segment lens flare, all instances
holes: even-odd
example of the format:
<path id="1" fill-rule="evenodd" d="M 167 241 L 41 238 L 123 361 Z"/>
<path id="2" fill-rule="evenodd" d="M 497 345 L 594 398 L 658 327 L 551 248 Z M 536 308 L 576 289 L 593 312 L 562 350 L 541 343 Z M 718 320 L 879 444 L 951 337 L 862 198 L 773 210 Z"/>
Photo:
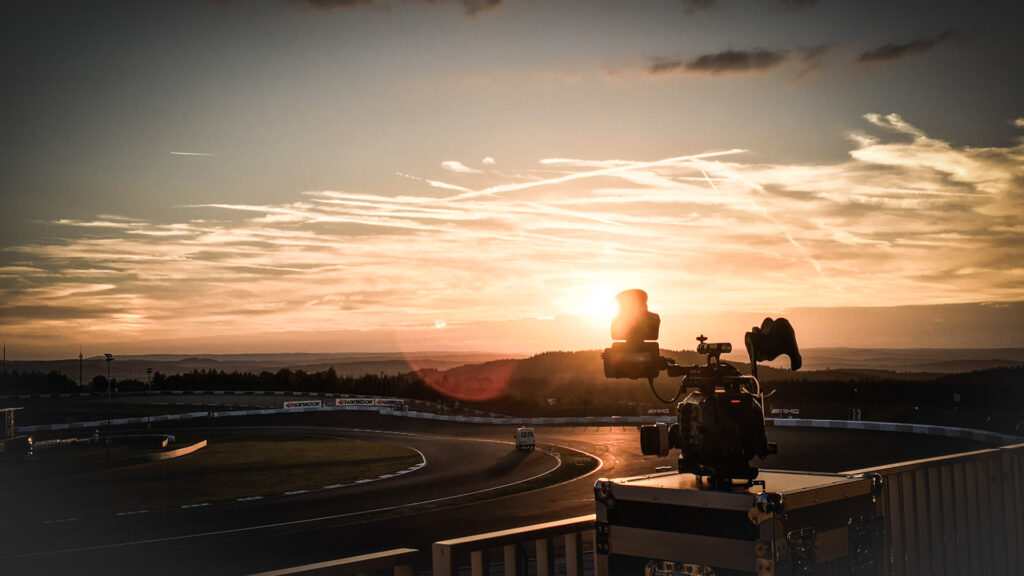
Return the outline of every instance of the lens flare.
<path id="1" fill-rule="evenodd" d="M 467 328 L 457 324 L 435 323 L 418 329 L 411 328 L 393 333 L 395 345 L 401 351 L 408 366 L 421 382 L 449 399 L 464 401 L 485 401 L 503 396 L 507 391 L 510 379 L 516 367 L 516 360 L 493 360 L 464 364 L 467 352 L 491 349 L 490 343 L 480 342 L 479 349 L 471 344 L 460 349 L 451 347 L 453 342 L 467 342 Z"/>
<path id="2" fill-rule="evenodd" d="M 445 370 L 427 369 L 416 369 L 416 373 L 423 382 L 435 390 L 450 398 L 466 401 L 484 401 L 502 396 L 507 389 L 508 384 L 517 364 L 516 360 L 498 360 L 475 365 L 466 365 Z"/>

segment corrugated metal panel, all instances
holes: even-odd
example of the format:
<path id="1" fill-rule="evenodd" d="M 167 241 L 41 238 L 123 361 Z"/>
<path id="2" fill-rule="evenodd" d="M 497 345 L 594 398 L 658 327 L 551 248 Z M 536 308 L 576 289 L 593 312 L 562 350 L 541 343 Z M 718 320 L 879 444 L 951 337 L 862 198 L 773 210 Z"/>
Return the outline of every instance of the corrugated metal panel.
<path id="1" fill-rule="evenodd" d="M 938 576 L 944 576 L 948 573 L 944 553 L 946 545 L 944 536 L 944 519 L 945 515 L 942 503 L 942 491 L 935 488 L 942 485 L 941 480 L 942 466 L 935 466 L 924 471 L 927 477 L 928 494 L 927 498 L 929 518 L 928 528 L 930 537 L 929 558 L 932 573 Z"/>
<path id="2" fill-rule="evenodd" d="M 1007 574 L 1019 574 L 1024 573 L 1024 444 L 1015 447 L 1005 449 L 1001 455 L 1003 474 L 1003 489 L 1006 518 L 1005 532 L 1007 536 Z"/>
<path id="3" fill-rule="evenodd" d="M 888 530 L 886 537 L 890 553 L 890 573 L 896 576 L 971 574 L 999 576 L 1024 573 L 1024 444 L 945 457 L 902 463 L 858 472 L 878 472 L 886 478 L 886 488 L 883 493 Z"/>

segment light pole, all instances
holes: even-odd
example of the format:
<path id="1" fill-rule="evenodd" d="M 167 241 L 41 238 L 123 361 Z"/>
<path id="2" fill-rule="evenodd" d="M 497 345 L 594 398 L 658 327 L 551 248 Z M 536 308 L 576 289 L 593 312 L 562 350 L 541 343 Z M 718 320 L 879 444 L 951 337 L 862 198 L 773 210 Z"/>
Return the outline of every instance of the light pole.
<path id="1" fill-rule="evenodd" d="M 111 354 L 107 353 L 105 357 L 107 365 L 107 370 L 108 374 L 107 385 L 108 422 L 107 451 L 107 458 L 109 461 L 110 455 L 110 451 L 112 428 L 111 396 L 112 392 L 111 374 L 110 369 L 110 364 L 114 359 Z"/>

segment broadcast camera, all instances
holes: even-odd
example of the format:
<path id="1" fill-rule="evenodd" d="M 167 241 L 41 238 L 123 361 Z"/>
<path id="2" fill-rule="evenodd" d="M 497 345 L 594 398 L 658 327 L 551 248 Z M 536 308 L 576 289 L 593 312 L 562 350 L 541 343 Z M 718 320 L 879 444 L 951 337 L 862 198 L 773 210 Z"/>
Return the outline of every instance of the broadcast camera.
<path id="1" fill-rule="evenodd" d="M 641 449 L 644 455 L 666 456 L 670 449 L 679 449 L 678 471 L 706 477 L 712 488 L 731 488 L 736 480 L 746 480 L 744 486 L 751 486 L 759 471 L 748 463 L 755 456 L 762 458 L 777 452 L 777 446 L 767 441 L 761 393 L 757 379 L 757 362 L 774 359 L 783 354 L 789 355 L 792 370 L 798 370 L 802 363 L 792 325 L 784 318 L 765 318 L 760 328 L 755 327 L 745 335 L 745 345 L 750 358 L 752 375 L 743 375 L 732 365 L 721 360 L 721 355 L 732 352 L 732 343 L 711 343 L 701 334 L 697 351 L 706 356 L 706 364 L 687 367 L 677 365 L 673 359 L 661 356 L 658 341 L 661 317 L 647 310 L 647 294 L 639 289 L 623 291 L 616 298 L 620 311 L 611 323 L 612 346 L 603 351 L 604 372 L 607 378 L 647 378 L 655 396 L 664 403 L 672 403 L 689 390 L 689 394 L 677 405 L 677 422 L 670 425 L 661 423 L 641 427 Z M 662 370 L 672 377 L 683 377 L 676 396 L 666 400 L 654 389 L 654 380 Z"/>

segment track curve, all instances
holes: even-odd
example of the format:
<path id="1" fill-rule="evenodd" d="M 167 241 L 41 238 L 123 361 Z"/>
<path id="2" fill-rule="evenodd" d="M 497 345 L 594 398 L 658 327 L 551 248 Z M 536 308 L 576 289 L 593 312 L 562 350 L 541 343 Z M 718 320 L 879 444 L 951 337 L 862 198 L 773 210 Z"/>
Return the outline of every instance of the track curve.
<path id="1" fill-rule="evenodd" d="M 411 422 L 368 414 L 347 418 L 344 429 L 332 429 L 360 440 L 370 437 L 408 445 L 422 451 L 428 463 L 422 471 L 363 486 L 205 508 L 57 526 L 36 535 L 50 537 L 26 547 L 10 548 L 11 542 L 0 543 L 0 564 L 10 567 L 4 574 L 38 574 L 72 570 L 77 574 L 142 573 L 155 574 L 247 574 L 398 547 L 426 549 L 436 540 L 593 513 L 593 475 L 522 493 L 504 495 L 499 487 L 510 478 L 502 459 L 511 449 L 506 428 Z M 775 429 L 768 434 L 782 446 L 781 454 L 760 465 L 773 468 L 837 471 L 977 448 L 977 443 L 922 437 L 895 437 L 890 434 Z M 674 458 L 641 457 L 636 428 L 538 428 L 538 441 L 542 447 L 566 446 L 595 455 L 603 461 L 600 476 L 615 477 L 646 473 L 661 465 L 673 465 Z M 512 468 L 521 480 L 532 476 L 521 462 Z M 446 498 L 483 490 L 484 498 Z M 546 461 L 545 451 L 539 450 L 530 455 Z M 315 428 L 320 434 L 333 428 L 328 426 Z"/>

